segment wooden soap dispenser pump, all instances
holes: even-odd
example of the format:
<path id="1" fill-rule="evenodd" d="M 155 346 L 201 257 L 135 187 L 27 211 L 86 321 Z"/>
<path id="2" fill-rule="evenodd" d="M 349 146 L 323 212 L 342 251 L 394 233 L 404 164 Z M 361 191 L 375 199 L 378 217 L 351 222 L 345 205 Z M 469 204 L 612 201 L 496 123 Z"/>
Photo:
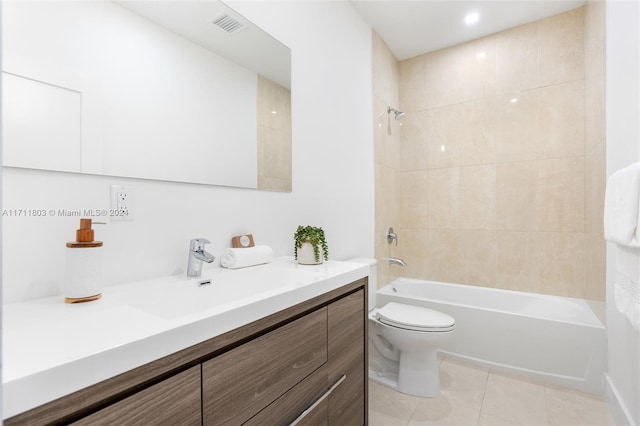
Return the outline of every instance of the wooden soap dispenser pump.
<path id="1" fill-rule="evenodd" d="M 66 243 L 66 255 L 64 289 L 65 303 L 72 303 L 86 302 L 99 299 L 101 296 L 102 280 L 102 251 L 103 241 L 94 241 L 94 231 L 92 228 L 92 219 L 82 218 L 80 221 L 80 228 L 76 230 L 76 241 Z M 93 222 L 93 224 L 105 224 L 102 222 Z"/>

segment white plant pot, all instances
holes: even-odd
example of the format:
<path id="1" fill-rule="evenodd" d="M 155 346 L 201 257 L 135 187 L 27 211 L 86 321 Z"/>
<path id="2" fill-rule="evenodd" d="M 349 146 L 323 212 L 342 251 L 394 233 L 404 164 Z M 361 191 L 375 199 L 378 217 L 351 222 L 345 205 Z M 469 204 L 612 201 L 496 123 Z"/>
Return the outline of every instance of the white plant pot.
<path id="1" fill-rule="evenodd" d="M 322 247 L 319 245 L 319 261 L 316 261 L 313 246 L 310 244 L 312 243 L 304 242 L 297 252 L 297 260 L 298 264 L 309 265 L 321 264 L 324 260 L 323 259 L 324 256 Z"/>

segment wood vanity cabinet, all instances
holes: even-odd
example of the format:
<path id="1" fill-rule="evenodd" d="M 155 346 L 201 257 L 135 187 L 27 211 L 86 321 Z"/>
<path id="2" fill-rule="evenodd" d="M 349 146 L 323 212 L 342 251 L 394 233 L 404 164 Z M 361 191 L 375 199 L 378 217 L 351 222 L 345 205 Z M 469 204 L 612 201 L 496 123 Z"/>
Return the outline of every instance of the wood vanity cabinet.
<path id="1" fill-rule="evenodd" d="M 135 424 L 139 425 L 160 424 L 167 425 L 196 426 L 201 424 L 201 381 L 199 365 L 189 369 L 92 414 L 72 424 L 82 426 L 110 426 L 120 424 Z"/>
<path id="2" fill-rule="evenodd" d="M 202 368 L 203 419 L 204 425 L 242 424 L 261 411 L 327 362 L 327 308 L 325 307 L 203 363 Z"/>
<path id="3" fill-rule="evenodd" d="M 288 425 L 300 418 L 300 424 L 317 425 L 365 425 L 365 318 L 365 289 L 360 289 L 276 330 L 203 363 L 203 425 Z M 315 406 L 302 418 L 301 414 L 318 400 L 319 404 Z M 335 389 L 327 393 L 334 384 Z"/>
<path id="4" fill-rule="evenodd" d="M 367 323 L 366 318 L 367 278 L 352 283 L 176 353 L 26 412 L 5 420 L 6 425 L 76 424 L 81 425 L 233 425 L 264 426 L 281 425 L 316 426 L 320 425 L 353 426 L 367 425 Z"/>

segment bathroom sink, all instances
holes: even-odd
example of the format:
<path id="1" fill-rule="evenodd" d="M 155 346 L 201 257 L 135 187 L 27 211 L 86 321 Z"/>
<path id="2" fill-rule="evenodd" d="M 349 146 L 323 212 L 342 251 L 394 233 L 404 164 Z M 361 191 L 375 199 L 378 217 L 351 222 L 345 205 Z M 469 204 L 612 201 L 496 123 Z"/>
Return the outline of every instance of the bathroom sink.
<path id="1" fill-rule="evenodd" d="M 320 265 L 297 265 L 292 256 L 284 256 L 272 260 L 269 264 L 234 270 L 206 266 L 202 278 L 188 278 L 184 275 L 162 277 L 104 286 L 101 299 L 87 303 L 65 304 L 59 295 L 3 305 L 3 414 L 9 417 L 44 404 L 224 334 L 327 294 L 366 277 L 369 267 L 351 262 L 327 261 Z M 211 279 L 211 284 L 199 286 L 200 282 Z"/>
<path id="2" fill-rule="evenodd" d="M 185 278 L 168 280 L 149 286 L 140 286 L 116 295 L 120 299 L 131 306 L 164 319 L 173 319 L 185 316 L 227 311 L 282 292 L 311 284 L 322 278 L 323 273 L 311 270 L 278 268 L 256 267 L 234 270 L 218 269 L 199 278 Z"/>

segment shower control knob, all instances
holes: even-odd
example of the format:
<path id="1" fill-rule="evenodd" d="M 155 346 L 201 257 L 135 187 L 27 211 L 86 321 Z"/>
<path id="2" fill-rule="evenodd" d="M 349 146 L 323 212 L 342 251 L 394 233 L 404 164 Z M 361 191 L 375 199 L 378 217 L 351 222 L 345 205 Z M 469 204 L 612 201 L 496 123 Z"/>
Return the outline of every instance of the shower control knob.
<path id="1" fill-rule="evenodd" d="M 398 237 L 396 233 L 394 231 L 392 227 L 390 227 L 387 232 L 386 237 L 389 244 L 391 244 L 395 239 L 396 247 L 398 243 Z"/>

